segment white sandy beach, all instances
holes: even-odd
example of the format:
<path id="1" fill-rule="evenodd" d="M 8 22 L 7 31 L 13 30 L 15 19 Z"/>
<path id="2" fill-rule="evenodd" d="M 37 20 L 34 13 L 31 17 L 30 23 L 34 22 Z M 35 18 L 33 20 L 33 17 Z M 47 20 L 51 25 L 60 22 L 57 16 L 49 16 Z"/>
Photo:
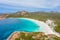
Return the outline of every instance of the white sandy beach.
<path id="1" fill-rule="evenodd" d="M 39 24 L 40 29 L 43 29 L 42 32 L 45 32 L 47 34 L 45 35 L 51 34 L 55 34 L 55 35 L 60 37 L 60 34 L 54 31 L 52 28 L 42 21 L 40 21 L 28 18 L 20 18 L 23 19 L 29 20 L 35 22 L 38 26 Z M 40 31 L 41 32 L 40 30 L 36 30 L 39 32 Z"/>

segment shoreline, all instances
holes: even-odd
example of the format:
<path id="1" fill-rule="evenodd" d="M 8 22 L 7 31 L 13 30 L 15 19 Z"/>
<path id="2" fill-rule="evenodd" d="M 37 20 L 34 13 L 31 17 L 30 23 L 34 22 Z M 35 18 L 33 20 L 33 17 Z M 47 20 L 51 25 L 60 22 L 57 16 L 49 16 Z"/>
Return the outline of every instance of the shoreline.
<path id="1" fill-rule="evenodd" d="M 46 35 L 51 34 L 55 34 L 55 35 L 60 37 L 60 34 L 55 31 L 53 30 L 55 29 L 53 29 L 45 23 L 45 22 L 33 19 L 29 18 L 21 18 L 19 19 L 24 19 L 29 20 L 37 24 L 38 26 L 39 24 L 39 28 L 41 26 L 43 30 L 44 31 L 41 31 L 46 33 Z M 38 30 L 38 31 L 42 32 L 39 30 Z"/>
<path id="2" fill-rule="evenodd" d="M 60 37 L 60 34 L 54 31 L 54 29 L 53 29 L 45 23 L 43 21 L 39 21 L 34 19 L 28 18 L 16 18 L 19 19 L 24 19 L 29 20 L 37 24 L 38 26 L 39 24 L 39 28 L 40 30 L 40 26 L 42 26 L 43 30 L 42 33 L 43 31 L 46 35 L 50 34 L 53 34 Z M 21 31 L 16 31 L 12 33 L 11 34 L 7 39 L 8 40 L 9 40 L 14 33 L 19 32 Z M 37 30 L 35 31 L 40 32 L 38 31 L 42 32 L 39 30 Z"/>
<path id="3" fill-rule="evenodd" d="M 6 40 L 12 39 L 10 38 L 16 33 L 20 32 L 21 31 L 16 31 L 12 33 L 11 34 Z"/>

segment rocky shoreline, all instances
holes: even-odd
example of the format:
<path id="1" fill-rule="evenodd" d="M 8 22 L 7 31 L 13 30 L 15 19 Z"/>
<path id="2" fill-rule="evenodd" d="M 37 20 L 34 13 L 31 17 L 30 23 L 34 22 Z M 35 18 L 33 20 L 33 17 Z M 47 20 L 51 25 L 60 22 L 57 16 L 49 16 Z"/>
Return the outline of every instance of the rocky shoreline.
<path id="1" fill-rule="evenodd" d="M 2 20 L 6 18 L 6 17 L 10 15 L 7 14 L 3 14 L 5 15 L 0 15 L 0 20 Z"/>
<path id="2" fill-rule="evenodd" d="M 8 40 L 13 40 L 18 37 L 19 37 L 20 32 L 18 31 L 16 31 L 12 33 L 7 39 Z"/>

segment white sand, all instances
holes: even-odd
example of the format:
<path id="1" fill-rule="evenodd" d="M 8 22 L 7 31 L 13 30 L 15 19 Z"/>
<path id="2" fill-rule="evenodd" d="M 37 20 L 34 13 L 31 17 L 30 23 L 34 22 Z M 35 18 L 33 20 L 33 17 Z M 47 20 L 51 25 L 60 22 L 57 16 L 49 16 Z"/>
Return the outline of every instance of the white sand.
<path id="1" fill-rule="evenodd" d="M 47 34 L 45 35 L 51 34 L 55 34 L 55 35 L 60 37 L 60 34 L 56 32 L 51 28 L 49 27 L 51 26 L 49 26 L 45 23 L 42 21 L 40 21 L 28 18 L 21 18 L 19 19 L 24 19 L 29 20 L 36 23 L 38 26 L 39 24 L 40 29 L 39 27 L 40 30 L 36 30 L 40 32 L 44 32 Z M 42 31 L 41 30 L 42 28 Z"/>

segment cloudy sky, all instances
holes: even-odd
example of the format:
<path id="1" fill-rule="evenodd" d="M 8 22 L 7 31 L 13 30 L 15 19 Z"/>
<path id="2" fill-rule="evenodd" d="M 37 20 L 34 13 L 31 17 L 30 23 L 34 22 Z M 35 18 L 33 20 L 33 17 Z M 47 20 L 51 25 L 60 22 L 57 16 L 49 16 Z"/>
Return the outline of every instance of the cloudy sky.
<path id="1" fill-rule="evenodd" d="M 20 11 L 24 10 L 33 12 L 34 11 L 60 11 L 60 0 L 0 0 L 0 13 L 9 12 L 13 12 Z"/>

